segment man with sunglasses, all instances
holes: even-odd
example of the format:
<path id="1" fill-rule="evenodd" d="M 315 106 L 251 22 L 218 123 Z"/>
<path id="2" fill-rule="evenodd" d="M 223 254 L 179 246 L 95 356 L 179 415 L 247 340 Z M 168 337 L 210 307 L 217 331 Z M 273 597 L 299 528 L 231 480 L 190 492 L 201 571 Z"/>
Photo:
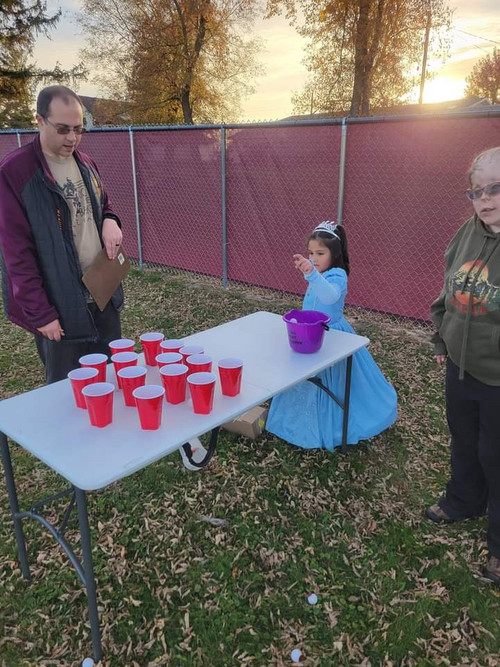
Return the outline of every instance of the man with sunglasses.
<path id="1" fill-rule="evenodd" d="M 120 313 L 123 303 L 123 293 L 120 285 L 105 309 L 101 312 L 82 283 L 81 276 L 104 246 L 110 259 L 116 257 L 122 241 L 121 223 L 111 207 L 95 163 L 78 149 L 84 129 L 82 105 L 77 95 L 66 86 L 48 86 L 38 96 L 36 117 L 39 133 L 33 142 L 9 154 L 0 164 L 0 245 L 2 256 L 4 307 L 8 318 L 14 323 L 35 334 L 37 349 L 44 365 L 47 384 L 65 378 L 68 372 L 79 365 L 78 360 L 84 354 L 95 352 L 109 353 L 108 342 L 121 336 Z"/>

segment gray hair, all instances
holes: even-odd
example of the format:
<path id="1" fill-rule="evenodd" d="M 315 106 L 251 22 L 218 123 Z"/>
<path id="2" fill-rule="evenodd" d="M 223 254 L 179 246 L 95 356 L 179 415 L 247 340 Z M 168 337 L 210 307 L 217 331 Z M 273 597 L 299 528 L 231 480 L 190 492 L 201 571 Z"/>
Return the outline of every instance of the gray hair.
<path id="1" fill-rule="evenodd" d="M 495 147 L 484 151 L 477 155 L 473 161 L 471 166 L 468 172 L 469 180 L 470 180 L 474 172 L 480 169 L 484 163 L 485 164 L 497 163 L 500 168 L 500 147 Z"/>

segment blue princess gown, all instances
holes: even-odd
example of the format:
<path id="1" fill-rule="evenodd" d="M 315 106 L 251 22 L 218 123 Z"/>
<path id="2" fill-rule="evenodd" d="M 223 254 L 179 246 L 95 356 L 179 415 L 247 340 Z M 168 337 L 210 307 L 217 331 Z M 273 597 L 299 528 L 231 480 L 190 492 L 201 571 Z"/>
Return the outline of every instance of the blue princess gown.
<path id="1" fill-rule="evenodd" d="M 305 449 L 320 448 L 331 450 L 341 445 L 342 435 L 343 411 L 325 392 L 310 382 L 304 381 L 273 398 L 266 426 L 267 430 L 290 443 Z M 393 424 L 397 417 L 397 396 L 393 387 L 385 378 L 367 349 L 363 348 L 353 355 L 347 444 L 353 444 L 375 436 Z M 315 268 L 310 275 L 305 277 L 309 284 L 303 302 L 303 309 L 325 312 L 331 317 L 330 328 L 350 333 L 356 333 L 343 316 L 343 309 L 347 288 L 347 274 L 343 269 L 333 268 L 321 274 Z M 344 394 L 346 367 L 346 359 L 320 373 L 317 377 L 341 400 Z"/>

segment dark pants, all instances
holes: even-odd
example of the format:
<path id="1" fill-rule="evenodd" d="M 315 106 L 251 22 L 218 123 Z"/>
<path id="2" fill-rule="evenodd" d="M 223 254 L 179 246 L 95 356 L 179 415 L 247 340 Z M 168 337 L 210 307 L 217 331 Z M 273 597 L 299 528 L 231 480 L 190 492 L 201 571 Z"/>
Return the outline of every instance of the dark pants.
<path id="1" fill-rule="evenodd" d="M 446 495 L 438 502 L 442 509 L 452 518 L 468 517 L 483 514 L 487 507 L 489 523 L 487 538 L 488 547 L 491 555 L 500 558 L 500 386 L 487 385 L 475 379 L 467 373 L 462 381 L 458 379 L 459 368 L 448 359 L 446 374 L 446 402 L 448 423 L 451 435 L 451 477 L 446 488 Z"/>
<path id="2" fill-rule="evenodd" d="M 54 342 L 40 335 L 35 336 L 38 353 L 45 367 L 46 384 L 49 384 L 66 378 L 69 371 L 79 367 L 79 358 L 85 354 L 96 353 L 102 353 L 110 356 L 110 351 L 108 345 L 110 341 L 121 337 L 121 331 L 120 314 L 110 301 L 102 313 L 93 302 L 89 307 L 99 335 L 98 341 L 94 343 L 74 343 L 63 340 L 59 342 Z"/>

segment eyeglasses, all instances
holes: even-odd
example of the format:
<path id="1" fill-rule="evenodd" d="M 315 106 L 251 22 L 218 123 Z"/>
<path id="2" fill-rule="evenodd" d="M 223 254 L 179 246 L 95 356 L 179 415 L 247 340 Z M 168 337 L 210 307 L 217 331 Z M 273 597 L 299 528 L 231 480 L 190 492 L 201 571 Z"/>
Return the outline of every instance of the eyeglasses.
<path id="1" fill-rule="evenodd" d="M 66 135 L 73 131 L 76 135 L 80 135 L 84 133 L 87 129 L 82 125 L 72 127 L 62 124 L 55 124 L 50 121 L 47 117 L 44 117 L 44 120 L 51 125 L 55 129 L 58 134 L 62 135 Z"/>
<path id="2" fill-rule="evenodd" d="M 482 198 L 483 192 L 487 197 L 496 196 L 500 194 L 500 182 L 494 182 L 489 184 L 482 188 L 472 189 L 466 190 L 466 195 L 468 199 L 472 200 L 476 200 Z"/>

